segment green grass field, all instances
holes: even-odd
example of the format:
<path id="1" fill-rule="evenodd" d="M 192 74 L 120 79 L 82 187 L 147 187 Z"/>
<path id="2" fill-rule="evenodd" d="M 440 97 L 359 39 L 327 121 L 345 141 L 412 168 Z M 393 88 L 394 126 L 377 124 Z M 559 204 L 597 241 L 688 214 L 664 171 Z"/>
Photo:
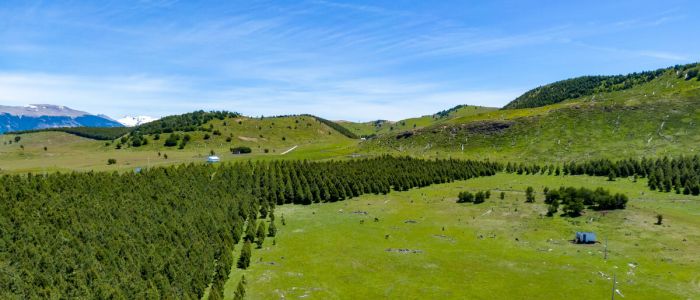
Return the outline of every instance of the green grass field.
<path id="1" fill-rule="evenodd" d="M 499 174 L 494 176 L 381 195 L 371 195 L 341 202 L 299 206 L 286 205 L 276 208 L 278 231 L 274 246 L 272 237 L 267 239 L 262 249 L 254 249 L 251 269 L 244 271 L 234 269 L 227 285 L 226 298 L 230 300 L 242 274 L 246 275 L 248 299 L 610 299 L 612 284 L 611 277 L 615 274 L 619 291 L 627 299 L 693 299 L 700 295 L 700 272 L 700 201 L 695 197 L 647 191 L 644 180 L 619 179 L 613 183 L 598 177 Z M 602 187 L 630 195 L 628 209 L 608 212 L 587 211 L 581 218 L 543 217 L 546 210 L 541 192 L 544 186 L 553 187 L 570 186 Z M 594 231 L 600 240 L 609 239 L 608 260 L 603 259 L 604 244 L 578 245 L 570 243 L 575 231 Z M 464 191 L 492 190 L 492 197 L 483 204 L 455 204 L 457 193 Z M 535 204 L 524 203 L 524 189 L 532 185 L 539 193 Z M 663 225 L 654 225 L 656 214 L 664 215 Z M 498 193 L 505 191 L 505 200 L 499 200 Z M 279 222 L 282 215 L 286 221 L 285 227 Z M 406 254 L 396 249 L 409 249 Z"/>

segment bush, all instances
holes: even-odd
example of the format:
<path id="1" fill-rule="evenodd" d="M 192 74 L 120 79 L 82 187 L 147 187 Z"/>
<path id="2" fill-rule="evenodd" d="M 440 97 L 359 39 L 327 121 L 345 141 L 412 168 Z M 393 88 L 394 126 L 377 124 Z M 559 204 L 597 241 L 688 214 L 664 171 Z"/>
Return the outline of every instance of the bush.
<path id="1" fill-rule="evenodd" d="M 107 161 L 108 165 L 113 165 L 117 163 L 117 160 L 113 158 L 109 158 Z"/>
<path id="2" fill-rule="evenodd" d="M 466 191 L 464 191 L 459 193 L 457 203 L 462 203 L 473 202 L 474 200 L 474 195 L 470 192 Z"/>
<path id="3" fill-rule="evenodd" d="M 167 147 L 172 147 L 177 145 L 179 140 L 180 140 L 180 136 L 178 134 L 172 133 L 174 134 L 170 134 L 168 138 L 166 140 L 164 144 Z"/>
<path id="4" fill-rule="evenodd" d="M 474 204 L 479 204 L 484 202 L 486 197 L 484 192 L 480 191 L 476 193 L 474 197 Z"/>
<path id="5" fill-rule="evenodd" d="M 485 198 L 486 199 L 490 197 L 490 191 L 479 191 L 474 194 L 468 191 L 464 191 L 459 193 L 457 203 L 472 203 L 477 204 L 485 202 Z"/>
<path id="6" fill-rule="evenodd" d="M 535 198 L 534 191 L 533 187 L 529 186 L 526 190 L 526 202 L 531 203 L 535 202 Z"/>
<path id="7" fill-rule="evenodd" d="M 251 148 L 244 146 L 238 146 L 240 147 L 230 148 L 230 151 L 234 154 L 248 154 L 252 152 Z"/>

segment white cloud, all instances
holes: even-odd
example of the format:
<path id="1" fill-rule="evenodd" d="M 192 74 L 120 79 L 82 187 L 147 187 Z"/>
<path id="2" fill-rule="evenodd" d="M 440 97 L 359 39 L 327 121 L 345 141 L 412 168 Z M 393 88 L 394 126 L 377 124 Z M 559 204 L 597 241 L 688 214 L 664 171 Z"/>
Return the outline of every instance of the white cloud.
<path id="1" fill-rule="evenodd" d="M 243 86 L 210 90 L 194 85 L 195 81 L 178 78 L 155 78 L 142 75 L 119 78 L 84 77 L 34 73 L 0 73 L 0 103 L 4 105 L 23 105 L 31 103 L 46 103 L 63 105 L 93 113 L 102 113 L 116 118 L 132 114 L 155 115 L 160 116 L 197 110 L 232 110 L 253 116 L 309 113 L 332 119 L 361 120 L 388 119 L 395 120 L 428 114 L 460 104 L 469 104 L 489 106 L 501 106 L 516 97 L 522 91 L 447 91 L 441 86 L 411 82 L 396 82 L 386 79 L 347 80 L 303 87 L 247 87 Z"/>

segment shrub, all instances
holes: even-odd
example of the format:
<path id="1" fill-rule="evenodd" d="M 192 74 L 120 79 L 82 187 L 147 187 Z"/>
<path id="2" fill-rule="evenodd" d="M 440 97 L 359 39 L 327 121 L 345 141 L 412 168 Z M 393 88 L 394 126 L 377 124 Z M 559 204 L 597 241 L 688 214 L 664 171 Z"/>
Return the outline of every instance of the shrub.
<path id="1" fill-rule="evenodd" d="M 474 196 L 471 192 L 465 191 L 459 193 L 457 203 L 461 203 L 472 202 L 474 201 Z"/>
<path id="2" fill-rule="evenodd" d="M 252 152 L 251 148 L 244 146 L 238 146 L 240 147 L 230 148 L 230 151 L 234 154 L 247 154 Z"/>
<path id="3" fill-rule="evenodd" d="M 529 186 L 526 190 L 526 202 L 531 203 L 535 202 L 535 198 L 534 191 L 533 187 Z"/>
<path id="4" fill-rule="evenodd" d="M 113 158 L 109 158 L 107 161 L 108 165 L 113 165 L 117 163 L 117 160 Z"/>
<path id="5" fill-rule="evenodd" d="M 168 138 L 166 140 L 164 144 L 167 147 L 172 147 L 177 145 L 179 140 L 180 140 L 180 136 L 178 134 L 172 133 L 174 134 L 170 134 Z"/>
<path id="6" fill-rule="evenodd" d="M 475 204 L 479 204 L 484 202 L 486 197 L 485 198 L 485 193 L 481 191 L 480 191 L 476 193 L 474 197 L 474 202 Z"/>

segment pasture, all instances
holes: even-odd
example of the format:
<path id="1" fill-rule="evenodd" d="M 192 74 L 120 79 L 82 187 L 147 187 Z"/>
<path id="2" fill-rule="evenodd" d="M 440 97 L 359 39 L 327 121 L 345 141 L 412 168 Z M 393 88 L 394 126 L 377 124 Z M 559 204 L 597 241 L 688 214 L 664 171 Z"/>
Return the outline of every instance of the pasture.
<path id="1" fill-rule="evenodd" d="M 645 180 L 620 179 L 612 182 L 600 177 L 497 174 L 492 176 L 381 195 L 368 195 L 346 201 L 305 206 L 289 205 L 276 207 L 278 233 L 275 238 L 267 238 L 262 249 L 254 249 L 251 267 L 244 271 L 233 268 L 224 296 L 230 300 L 241 275 L 246 274 L 248 299 L 564 299 L 605 299 L 611 296 L 613 273 L 617 279 L 618 299 L 665 299 L 693 299 L 700 294 L 700 216 L 700 200 L 696 197 L 648 191 Z M 567 186 L 609 189 L 612 193 L 623 192 L 631 198 L 626 210 L 602 212 L 587 209 L 583 216 L 576 218 L 558 216 L 547 217 L 542 192 L 545 186 L 552 188 Z M 491 190 L 491 198 L 480 204 L 455 204 L 458 192 Z M 594 231 L 602 243 L 583 245 L 571 244 L 575 231 Z M 536 203 L 525 203 L 525 188 L 533 186 L 537 192 Z M 657 213 L 665 217 L 662 225 L 655 225 Z M 604 259 L 605 238 L 608 240 L 608 259 Z M 499 196 L 502 191 L 506 195 L 502 201 Z M 283 215 L 286 225 L 280 223 Z"/>

